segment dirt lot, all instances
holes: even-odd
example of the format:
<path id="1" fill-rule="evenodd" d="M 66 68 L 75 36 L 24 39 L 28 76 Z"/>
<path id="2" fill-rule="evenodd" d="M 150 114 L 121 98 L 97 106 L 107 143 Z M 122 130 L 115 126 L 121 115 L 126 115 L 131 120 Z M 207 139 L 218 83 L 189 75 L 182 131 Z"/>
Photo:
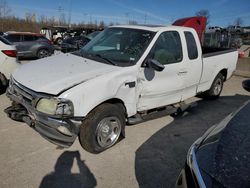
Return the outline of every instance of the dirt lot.
<path id="1" fill-rule="evenodd" d="M 136 125 L 126 127 L 126 138 L 110 149 L 98 155 L 93 155 L 82 150 L 77 140 L 70 149 L 60 149 L 48 142 L 32 129 L 24 124 L 7 118 L 3 111 L 10 103 L 5 95 L 0 96 L 0 183 L 0 187 L 33 187 L 96 187 L 173 187 L 176 179 L 184 163 L 189 146 L 207 129 L 220 121 L 230 113 L 234 111 L 246 101 L 250 99 L 250 93 L 245 92 L 241 87 L 241 83 L 244 78 L 238 77 L 234 77 L 226 83 L 221 98 L 216 101 L 207 101 L 196 98 L 191 99 L 197 101 L 198 105 L 183 115 L 175 118 L 168 116 Z"/>

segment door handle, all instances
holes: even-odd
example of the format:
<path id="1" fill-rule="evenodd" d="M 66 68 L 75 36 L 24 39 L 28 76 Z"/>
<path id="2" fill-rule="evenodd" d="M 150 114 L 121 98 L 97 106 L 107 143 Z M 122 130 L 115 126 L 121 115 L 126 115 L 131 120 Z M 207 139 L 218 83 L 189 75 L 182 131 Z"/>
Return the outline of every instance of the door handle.
<path id="1" fill-rule="evenodd" d="M 179 75 L 187 74 L 189 72 L 185 71 L 179 71 L 178 74 Z"/>

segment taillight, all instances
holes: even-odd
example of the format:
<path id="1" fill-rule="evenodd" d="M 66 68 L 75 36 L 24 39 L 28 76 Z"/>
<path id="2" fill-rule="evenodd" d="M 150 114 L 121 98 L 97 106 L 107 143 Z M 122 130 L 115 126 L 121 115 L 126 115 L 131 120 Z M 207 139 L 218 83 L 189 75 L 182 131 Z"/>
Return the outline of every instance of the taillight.
<path id="1" fill-rule="evenodd" d="M 2 52 L 6 55 L 10 57 L 17 57 L 17 51 L 15 50 L 2 50 Z"/>

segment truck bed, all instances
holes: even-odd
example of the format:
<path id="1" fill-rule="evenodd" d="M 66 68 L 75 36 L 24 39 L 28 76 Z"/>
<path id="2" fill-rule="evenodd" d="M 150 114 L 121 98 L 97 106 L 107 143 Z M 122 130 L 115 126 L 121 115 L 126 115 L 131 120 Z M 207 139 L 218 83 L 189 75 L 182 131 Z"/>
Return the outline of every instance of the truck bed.
<path id="1" fill-rule="evenodd" d="M 197 92 L 203 92 L 209 89 L 210 88 L 213 81 L 214 80 L 210 77 L 215 78 L 218 73 L 222 70 L 226 71 L 226 75 L 225 80 L 229 79 L 232 75 L 234 70 L 235 70 L 238 57 L 238 51 L 235 49 L 220 48 L 202 47 L 202 53 L 203 51 L 202 57 L 203 65 L 202 70 L 202 74 L 199 87 L 198 88 Z"/>
<path id="2" fill-rule="evenodd" d="M 237 51 L 236 49 L 226 48 L 222 48 L 206 47 L 202 47 L 202 52 L 203 58 L 207 57 L 216 56 L 214 55 L 219 55 L 232 52 Z"/>

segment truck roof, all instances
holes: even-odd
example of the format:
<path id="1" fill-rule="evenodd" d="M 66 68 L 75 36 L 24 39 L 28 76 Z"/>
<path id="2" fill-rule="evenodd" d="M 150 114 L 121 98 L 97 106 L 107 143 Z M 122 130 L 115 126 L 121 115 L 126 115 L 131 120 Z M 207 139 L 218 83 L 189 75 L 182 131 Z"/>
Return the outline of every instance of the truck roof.
<path id="1" fill-rule="evenodd" d="M 184 30 L 193 30 L 192 28 L 180 26 L 175 26 L 169 25 L 169 26 L 153 25 L 118 25 L 116 26 L 112 26 L 109 28 L 124 28 L 137 29 L 150 31 L 154 32 L 163 31 L 167 29 L 172 29 L 181 31 Z"/>

